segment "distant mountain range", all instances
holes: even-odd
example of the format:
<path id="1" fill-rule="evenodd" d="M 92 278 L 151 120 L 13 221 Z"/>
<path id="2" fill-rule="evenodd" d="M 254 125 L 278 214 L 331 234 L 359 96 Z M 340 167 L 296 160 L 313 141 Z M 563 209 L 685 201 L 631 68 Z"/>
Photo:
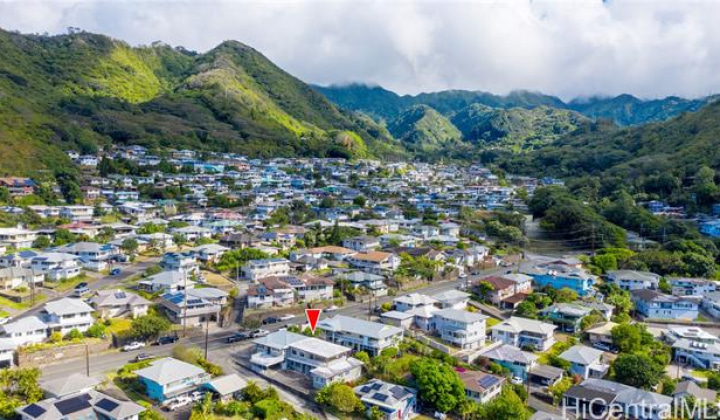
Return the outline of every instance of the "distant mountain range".
<path id="1" fill-rule="evenodd" d="M 668 97 L 663 99 L 643 100 L 627 94 L 614 97 L 593 97 L 573 100 L 567 103 L 556 97 L 540 93 L 525 91 L 515 91 L 503 96 L 479 91 L 453 90 L 402 96 L 381 87 L 361 84 L 347 84 L 349 85 L 315 86 L 313 87 L 342 108 L 366 113 L 376 118 L 391 120 L 410 108 L 419 105 L 427 105 L 445 115 L 457 113 L 474 104 L 484 105 L 492 108 L 521 108 L 530 109 L 543 106 L 553 108 L 575 111 L 590 118 L 606 118 L 620 125 L 633 125 L 665 120 L 684 112 L 697 110 L 709 102 L 716 100 L 715 96 L 698 99 L 685 99 L 677 97 Z"/>

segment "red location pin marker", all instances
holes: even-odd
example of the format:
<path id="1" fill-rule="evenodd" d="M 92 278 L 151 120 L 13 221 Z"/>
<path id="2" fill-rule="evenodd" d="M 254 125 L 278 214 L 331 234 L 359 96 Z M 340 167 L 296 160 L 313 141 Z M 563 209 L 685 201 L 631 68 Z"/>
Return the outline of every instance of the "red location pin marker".
<path id="1" fill-rule="evenodd" d="M 314 334 L 322 309 L 305 309 L 306 317 L 310 326 L 310 328 L 313 334 Z"/>

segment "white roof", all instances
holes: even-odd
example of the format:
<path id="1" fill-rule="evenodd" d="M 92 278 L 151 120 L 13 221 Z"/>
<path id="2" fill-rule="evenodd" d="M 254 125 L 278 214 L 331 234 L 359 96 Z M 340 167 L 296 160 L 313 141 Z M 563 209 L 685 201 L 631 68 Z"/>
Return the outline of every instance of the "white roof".
<path id="1" fill-rule="evenodd" d="M 519 333 L 524 331 L 529 332 L 537 332 L 544 334 L 552 333 L 558 327 L 554 325 L 536 320 L 519 317 L 512 317 L 503 322 L 492 327 L 491 330 Z"/>
<path id="2" fill-rule="evenodd" d="M 84 300 L 73 298 L 63 298 L 56 301 L 45 303 L 45 311 L 51 314 L 62 315 L 76 314 L 79 313 L 94 312 L 93 308 L 83 301 Z"/>
<path id="3" fill-rule="evenodd" d="M 2 327 L 6 334 L 17 333 L 47 329 L 48 325 L 44 322 L 37 316 L 30 316 L 7 324 Z"/>
<path id="4" fill-rule="evenodd" d="M 148 379 L 162 385 L 203 374 L 205 371 L 197 366 L 172 358 L 165 358 L 153 362 L 149 367 L 136 371 L 137 375 Z"/>
<path id="5" fill-rule="evenodd" d="M 604 351 L 583 345 L 579 344 L 570 348 L 561 354 L 559 357 L 572 363 L 583 365 L 589 365 L 599 360 L 603 355 Z"/>

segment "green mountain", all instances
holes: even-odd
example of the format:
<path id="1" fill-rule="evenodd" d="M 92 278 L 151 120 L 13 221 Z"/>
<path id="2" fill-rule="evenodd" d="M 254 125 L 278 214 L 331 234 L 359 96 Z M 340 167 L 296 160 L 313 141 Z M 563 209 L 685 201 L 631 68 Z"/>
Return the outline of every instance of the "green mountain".
<path id="1" fill-rule="evenodd" d="M 556 97 L 528 91 L 516 91 L 504 96 L 477 91 L 455 90 L 401 96 L 377 86 L 368 86 L 360 84 L 353 84 L 343 86 L 313 87 L 333 102 L 344 109 L 364 112 L 376 118 L 389 120 L 394 118 L 411 107 L 418 105 L 427 105 L 447 116 L 453 115 L 474 104 L 503 109 L 518 108 L 530 109 L 543 106 L 552 108 L 572 110 L 594 119 L 599 118 L 609 119 L 619 125 L 635 125 L 666 120 L 685 112 L 695 111 L 715 99 L 715 96 L 693 100 L 674 97 L 650 100 L 642 100 L 629 95 L 622 95 L 607 98 L 597 97 L 573 100 L 567 103 Z"/>
<path id="2" fill-rule="evenodd" d="M 524 150 L 531 150 L 554 141 L 566 134 L 575 130 L 586 118 L 576 112 L 542 106 L 530 109 L 520 108 L 493 108 L 478 104 L 472 104 L 451 117 L 452 123 L 462 132 L 464 140 L 469 141 L 479 146 L 489 146 L 510 148 L 517 152 Z"/>
<path id="3" fill-rule="evenodd" d="M 421 105 L 412 108 L 405 112 L 395 119 L 389 124 L 388 129 L 393 136 L 401 141 L 405 145 L 408 150 L 418 153 L 442 150 L 461 140 L 462 134 L 447 118 L 428 106 Z"/>
<path id="4" fill-rule="evenodd" d="M 238 152 L 256 156 L 365 156 L 380 152 L 383 156 L 402 155 L 402 148 L 375 124 L 355 114 L 342 111 L 307 85 L 279 68 L 257 51 L 238 42 L 226 42 L 206 53 L 200 54 L 158 43 L 148 47 L 131 47 L 124 43 L 101 35 L 80 33 L 58 36 L 23 35 L 0 30 L 0 148 L 0 172 L 17 174 L 42 169 L 55 169 L 68 166 L 69 162 L 62 151 L 70 148 L 92 153 L 97 147 L 118 144 L 141 144 L 154 149 L 177 148 Z"/>
<path id="5" fill-rule="evenodd" d="M 649 193 L 664 196 L 688 193 L 681 187 L 690 185 L 701 167 L 706 166 L 720 171 L 720 148 L 717 143 L 720 138 L 720 103 L 714 102 L 693 113 L 686 113 L 664 122 L 652 123 L 636 127 L 620 128 L 606 121 L 593 122 L 584 124 L 577 130 L 549 145 L 527 154 L 508 157 L 501 161 L 501 166 L 511 172 L 576 179 L 587 176 L 598 177 L 602 183 L 594 188 L 613 190 L 620 184 L 633 191 Z"/>
<path id="6" fill-rule="evenodd" d="M 647 100 L 642 100 L 630 95 L 625 94 L 609 98 L 600 98 L 576 99 L 567 104 L 568 108 L 574 110 L 592 118 L 602 118 L 611 120 L 620 125 L 635 125 L 650 122 L 663 121 L 673 117 L 683 112 L 693 112 L 715 99 L 714 96 L 692 100 L 671 96 L 663 99 Z"/>

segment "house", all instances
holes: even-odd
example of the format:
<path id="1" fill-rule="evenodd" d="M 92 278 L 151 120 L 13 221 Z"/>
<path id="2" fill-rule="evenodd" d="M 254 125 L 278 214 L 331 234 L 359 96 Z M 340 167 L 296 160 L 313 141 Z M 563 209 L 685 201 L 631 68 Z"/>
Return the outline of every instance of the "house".
<path id="1" fill-rule="evenodd" d="M 354 287 L 362 288 L 368 291 L 372 296 L 379 297 L 386 296 L 388 293 L 388 289 L 383 277 L 379 275 L 363 272 L 365 271 L 353 271 L 348 273 L 344 273 L 337 276 L 340 279 L 348 280 Z"/>
<path id="2" fill-rule="evenodd" d="M 508 369 L 511 373 L 513 377 L 517 377 L 526 380 L 528 377 L 528 372 L 534 368 L 537 364 L 537 356 L 531 353 L 523 351 L 515 346 L 501 343 L 495 343 L 495 345 L 491 345 L 480 354 L 481 358 L 488 359 Z"/>
<path id="3" fill-rule="evenodd" d="M 655 289 L 659 287 L 660 276 L 654 273 L 632 270 L 612 270 L 607 272 L 607 282 L 615 284 L 620 288 L 624 290 Z"/>
<path id="4" fill-rule="evenodd" d="M 203 287 L 201 288 L 196 288 L 188 289 L 186 293 L 190 297 L 192 297 L 205 300 L 213 304 L 224 306 L 228 303 L 229 293 L 223 290 L 212 287 Z"/>
<path id="5" fill-rule="evenodd" d="M 700 387 L 695 381 L 690 380 L 686 380 L 677 384 L 677 385 L 671 395 L 678 406 L 682 400 L 691 397 L 697 402 L 715 404 L 717 396 L 717 392 L 710 389 Z"/>
<path id="6" fill-rule="evenodd" d="M 76 205 L 70 205 L 66 206 L 62 206 L 60 210 L 60 217 L 74 221 L 81 221 L 88 222 L 93 220 L 94 212 L 94 207 L 90 206 Z"/>
<path id="7" fill-rule="evenodd" d="M 541 314 L 554 324 L 560 327 L 562 331 L 569 332 L 574 332 L 580 329 L 580 324 L 583 318 L 591 313 L 594 309 L 579 303 L 557 303 L 546 308 L 541 311 Z"/>
<path id="8" fill-rule="evenodd" d="M 706 311 L 712 316 L 716 318 L 720 318 L 720 292 L 713 292 L 707 294 L 703 296 L 701 303 L 701 307 Z"/>
<path id="9" fill-rule="evenodd" d="M 161 292 L 168 293 L 173 293 L 187 289 L 194 288 L 196 282 L 192 281 L 187 273 L 178 271 L 163 271 L 138 282 L 138 288 L 153 293 Z"/>
<path id="10" fill-rule="evenodd" d="M 411 293 L 403 296 L 397 297 L 393 300 L 393 305 L 396 311 L 405 312 L 419 307 L 426 306 L 433 306 L 439 302 L 437 300 L 429 296 L 417 293 Z"/>
<path id="11" fill-rule="evenodd" d="M 500 394 L 505 383 L 506 379 L 502 377 L 481 371 L 461 370 L 458 374 L 464 385 L 466 398 L 481 404 L 485 404 Z"/>
<path id="12" fill-rule="evenodd" d="M 250 360 L 252 369 L 262 371 L 277 366 L 284 370 L 288 370 L 300 373 L 309 377 L 312 381 L 314 388 L 318 389 L 335 382 L 350 382 L 359 379 L 362 374 L 362 362 L 350 356 L 352 349 L 315 338 L 280 330 L 254 341 L 255 351 Z"/>
<path id="13" fill-rule="evenodd" d="M 290 270 L 289 261 L 283 258 L 271 258 L 273 259 L 252 260 L 248 261 L 242 268 L 244 278 L 254 281 L 261 278 L 271 277 L 289 276 Z"/>
<path id="14" fill-rule="evenodd" d="M 321 247 L 311 248 L 309 251 L 314 257 L 319 258 L 323 258 L 338 261 L 343 261 L 347 256 L 357 253 L 354 250 L 338 246 L 325 246 Z"/>
<path id="15" fill-rule="evenodd" d="M 217 322 L 220 318 L 221 305 L 206 299 L 192 296 L 184 292 L 176 292 L 174 293 L 168 293 L 161 296 L 160 303 L 164 308 L 166 313 L 172 322 L 185 325 L 200 325 L 208 323 L 212 321 Z"/>
<path id="16" fill-rule="evenodd" d="M 146 395 L 152 399 L 162 403 L 167 400 L 182 395 L 186 395 L 194 391 L 208 382 L 212 378 L 203 369 L 191 364 L 172 358 L 164 358 L 152 362 L 149 367 L 136 371 L 139 381 L 144 385 Z"/>
<path id="17" fill-rule="evenodd" d="M 417 391 L 411 388 L 382 381 L 378 379 L 373 379 L 363 385 L 358 386 L 354 388 L 354 392 L 366 408 L 369 417 L 373 407 L 377 407 L 382 415 L 381 420 L 409 420 L 417 416 L 416 406 L 417 400 Z"/>
<path id="18" fill-rule="evenodd" d="M 450 309 L 465 310 L 471 294 L 452 289 L 447 291 L 439 293 L 433 296 L 434 299 L 438 301 L 438 306 L 442 309 Z"/>
<path id="19" fill-rule="evenodd" d="M 9 248 L 14 249 L 30 248 L 37 237 L 35 232 L 20 228 L 0 228 L 0 244 Z"/>
<path id="20" fill-rule="evenodd" d="M 490 328 L 492 341 L 497 341 L 520 348 L 532 348 L 533 350 L 543 352 L 549 350 L 555 342 L 554 335 L 554 331 L 558 328 L 555 325 L 536 320 L 518 317 L 512 317 Z"/>
<path id="21" fill-rule="evenodd" d="M 36 257 L 41 255 L 41 253 L 35 251 L 27 250 L 17 252 L 3 255 L 0 255 L 0 267 L 13 268 L 11 267 L 20 268 L 31 268 L 32 263 L 32 259 Z"/>
<path id="22" fill-rule="evenodd" d="M 47 252 L 35 257 L 31 259 L 31 267 L 36 273 L 40 273 L 46 277 L 49 281 L 60 281 L 70 279 L 76 277 L 80 274 L 79 258 L 75 255 L 64 253 Z"/>
<path id="23" fill-rule="evenodd" d="M 231 233 L 221 237 L 220 244 L 224 246 L 236 249 L 251 248 L 260 245 L 261 240 L 253 235 L 239 232 Z"/>
<path id="24" fill-rule="evenodd" d="M 188 241 L 193 242 L 201 238 L 209 238 L 212 236 L 212 232 L 210 229 L 198 226 L 193 226 L 191 225 L 178 228 L 171 229 L 172 234 L 182 235 Z"/>
<path id="25" fill-rule="evenodd" d="M 101 382 L 98 378 L 87 376 L 81 373 L 73 373 L 68 376 L 64 376 L 59 378 L 41 382 L 40 385 L 46 398 L 61 398 L 72 394 L 85 393 L 95 389 Z"/>
<path id="26" fill-rule="evenodd" d="M 401 259 L 394 254 L 378 251 L 372 251 L 365 253 L 359 253 L 348 256 L 345 260 L 353 267 L 374 274 L 381 274 L 389 272 L 394 272 L 400 265 Z"/>
<path id="27" fill-rule="evenodd" d="M 206 244 L 193 248 L 190 250 L 195 256 L 199 261 L 205 264 L 212 263 L 217 263 L 225 252 L 229 251 L 230 249 L 221 245 L 215 244 Z"/>
<path id="28" fill-rule="evenodd" d="M 214 399 L 224 402 L 228 402 L 237 399 L 241 399 L 243 390 L 247 387 L 248 381 L 235 373 L 233 373 L 216 377 L 205 383 L 203 387 L 213 395 Z"/>
<path id="29" fill-rule="evenodd" d="M 328 278 L 315 276 L 307 274 L 299 278 L 294 278 L 290 281 L 290 285 L 294 290 L 299 300 L 305 302 L 312 302 L 332 299 L 333 297 L 335 283 Z"/>
<path id="30" fill-rule="evenodd" d="M 7 189 L 11 196 L 19 196 L 19 197 L 28 195 L 33 194 L 35 190 L 36 184 L 33 180 L 29 178 L 8 177 L 0 178 L 0 187 L 3 187 Z"/>
<path id="31" fill-rule="evenodd" d="M 182 272 L 191 275 L 199 272 L 199 268 L 196 261 L 195 254 L 192 252 L 170 252 L 164 254 L 160 265 L 166 270 Z"/>
<path id="32" fill-rule="evenodd" d="M 89 270 L 95 271 L 99 271 L 107 269 L 109 260 L 114 256 L 120 253 L 119 248 L 111 244 L 102 244 L 91 242 L 77 242 L 79 243 L 70 244 L 53 249 L 56 251 L 73 255 L 78 257 L 83 267 Z"/>
<path id="33" fill-rule="evenodd" d="M 483 345 L 486 337 L 485 329 L 487 316 L 456 309 L 452 308 L 448 308 L 434 312 L 432 320 L 433 329 L 440 335 L 441 339 L 451 344 L 464 350 L 469 349 L 475 349 Z"/>
<path id="34" fill-rule="evenodd" d="M 528 381 L 533 385 L 545 387 L 557 384 L 565 375 L 565 370 L 554 366 L 537 364 L 528 372 Z"/>
<path id="35" fill-rule="evenodd" d="M 253 284 L 249 286 L 247 294 L 247 307 L 251 309 L 287 306 L 295 303 L 295 295 L 294 290 L 287 279 L 294 278 L 289 276 L 279 277 L 266 277 L 258 280 L 257 284 Z"/>
<path id="36" fill-rule="evenodd" d="M 703 296 L 716 291 L 716 282 L 711 280 L 704 279 L 684 278 L 674 278 L 670 280 L 671 292 L 672 296 Z"/>
<path id="37" fill-rule="evenodd" d="M 376 249 L 380 247 L 381 243 L 379 238 L 371 236 L 355 236 L 357 237 L 348 238 L 343 240 L 342 245 L 343 247 L 359 252 L 368 252 Z"/>
<path id="38" fill-rule="evenodd" d="M 546 262 L 542 262 L 528 261 L 520 265 L 520 272 L 532 277 L 536 288 L 549 287 L 557 289 L 568 288 L 577 292 L 581 297 L 591 293 L 591 287 L 595 282 L 595 277 L 583 269 L 579 268 L 575 265 L 569 265 L 565 263 L 560 263 L 556 261 Z"/>
<path id="39" fill-rule="evenodd" d="M 612 338 L 612 329 L 619 324 L 612 322 L 607 322 L 601 325 L 587 330 L 586 332 L 588 335 L 589 340 L 592 344 L 601 343 L 611 347 L 615 345 Z"/>
<path id="40" fill-rule="evenodd" d="M 89 302 L 95 310 L 99 317 L 105 319 L 121 317 L 126 317 L 135 318 L 146 315 L 150 306 L 152 303 L 139 295 L 120 289 L 116 290 L 98 290 Z"/>
<path id="41" fill-rule="evenodd" d="M 10 322 L 1 327 L 3 337 L 11 339 L 16 346 L 21 346 L 31 344 L 42 343 L 48 336 L 49 325 L 36 316 L 31 316 Z"/>
<path id="42" fill-rule="evenodd" d="M 475 288 L 477 292 L 481 292 L 479 284 L 484 282 L 490 285 L 493 288 L 486 294 L 485 298 L 490 300 L 494 304 L 498 306 L 504 306 L 504 302 L 508 299 L 520 293 L 529 294 L 532 292 L 531 282 L 518 283 L 512 280 L 497 276 L 489 276 L 481 279 Z"/>
<path id="43" fill-rule="evenodd" d="M 699 306 L 698 302 L 681 297 L 666 295 L 658 291 L 652 290 L 635 290 L 631 292 L 631 297 L 636 309 L 637 313 L 647 318 L 696 320 L 698 316 Z"/>
<path id="44" fill-rule="evenodd" d="M 31 288 L 42 285 L 45 277 L 40 273 L 38 273 L 33 270 L 28 268 L 11 267 L 9 268 L 4 268 L 0 269 L 0 289 L 7 290 L 17 289 L 17 288 L 21 287 Z"/>
<path id="45" fill-rule="evenodd" d="M 691 365 L 700 369 L 716 370 L 720 369 L 720 345 L 717 341 L 713 342 L 705 342 L 681 338 L 672 343 L 673 355 L 673 360 L 682 365 Z"/>
<path id="46" fill-rule="evenodd" d="M 380 315 L 381 321 L 382 323 L 395 326 L 401 328 L 406 329 L 411 329 L 414 323 L 414 315 L 408 312 L 403 312 L 395 310 L 385 312 Z"/>
<path id="47" fill-rule="evenodd" d="M 58 398 L 49 398 L 14 409 L 21 420 L 44 420 L 67 419 L 92 419 L 115 420 L 138 420 L 141 413 L 145 412 L 146 408 L 131 401 L 121 400 L 104 393 L 93 390 L 89 390 L 85 392 L 74 393 Z"/>
<path id="48" fill-rule="evenodd" d="M 415 327 L 423 331 L 427 332 L 431 332 L 434 327 L 432 320 L 435 312 L 440 311 L 439 307 L 432 305 L 425 305 L 427 306 L 422 306 L 403 312 L 409 315 L 413 316 L 413 323 Z"/>
<path id="49" fill-rule="evenodd" d="M 660 420 L 669 416 L 673 398 L 615 382 L 602 379 L 590 378 L 577 385 L 572 386 L 563 396 L 563 402 L 564 410 L 577 418 L 605 418 L 611 411 L 614 416 L 618 416 L 640 420 Z"/>
<path id="50" fill-rule="evenodd" d="M 395 347 L 399 344 L 403 337 L 403 330 L 396 327 L 346 316 L 338 315 L 334 317 L 322 320 L 318 323 L 317 327 L 321 332 L 323 338 L 330 342 L 351 348 L 355 351 L 364 351 L 373 357 L 379 355 L 382 350 L 391 347 Z"/>
<path id="51" fill-rule="evenodd" d="M 49 330 L 55 332 L 60 332 L 63 336 L 73 330 L 77 330 L 84 333 L 91 325 L 95 323 L 95 319 L 92 315 L 94 309 L 82 300 L 66 297 L 55 301 L 49 302 L 44 305 L 43 312 L 45 315 L 45 321 L 48 325 Z"/>
<path id="52" fill-rule="evenodd" d="M 600 350 L 580 344 L 578 344 L 568 349 L 558 356 L 571 363 L 570 373 L 574 375 L 580 375 L 583 379 L 592 378 L 601 378 L 605 376 L 610 366 L 602 361 L 604 352 Z"/>

